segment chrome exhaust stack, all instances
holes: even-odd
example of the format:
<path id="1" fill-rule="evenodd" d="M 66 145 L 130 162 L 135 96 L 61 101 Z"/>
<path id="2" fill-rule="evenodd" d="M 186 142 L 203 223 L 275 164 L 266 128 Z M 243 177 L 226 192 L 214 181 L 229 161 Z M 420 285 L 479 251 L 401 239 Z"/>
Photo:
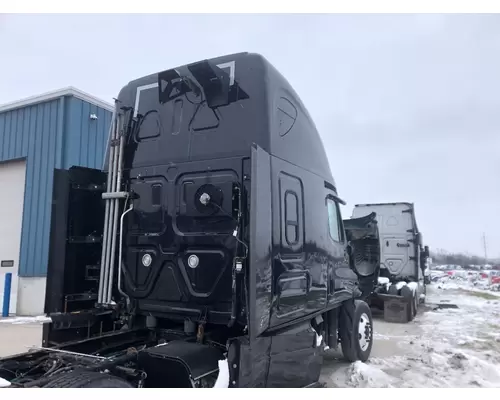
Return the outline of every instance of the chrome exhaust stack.
<path id="1" fill-rule="evenodd" d="M 105 202 L 105 210 L 103 234 L 100 277 L 98 295 L 98 304 L 103 305 L 107 305 L 112 304 L 112 288 L 114 276 L 114 268 L 116 248 L 116 239 L 118 227 L 119 211 L 119 200 L 128 198 L 129 194 L 121 190 L 123 155 L 125 142 L 124 121 L 124 115 L 115 109 L 110 130 L 109 153 L 107 185 L 107 191 L 101 195 Z"/>
<path id="2" fill-rule="evenodd" d="M 110 202 L 106 200 L 105 205 L 104 225 L 103 232 L 102 247 L 101 262 L 98 296 L 98 304 L 103 304 L 103 292 L 105 277 L 105 273 L 107 262 L 106 258 L 108 243 L 108 231 L 110 211 Z M 116 138 L 116 108 L 113 113 L 111 123 L 109 135 L 109 147 L 108 170 L 107 183 L 106 187 L 108 191 L 111 186 L 111 180 L 115 150 L 115 146 L 113 144 Z"/>

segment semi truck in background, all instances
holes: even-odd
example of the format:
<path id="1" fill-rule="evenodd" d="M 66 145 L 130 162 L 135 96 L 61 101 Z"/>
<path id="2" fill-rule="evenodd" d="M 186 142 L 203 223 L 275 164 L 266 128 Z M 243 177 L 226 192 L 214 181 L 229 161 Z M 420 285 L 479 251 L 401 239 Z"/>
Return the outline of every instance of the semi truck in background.
<path id="1" fill-rule="evenodd" d="M 373 325 L 370 308 L 363 299 L 360 282 L 365 282 L 367 265 L 349 263 L 347 238 L 356 234 L 356 227 L 344 229 L 339 204 L 345 204 L 339 197 L 321 139 L 303 103 L 284 77 L 259 54 L 241 53 L 197 62 L 140 78 L 127 84 L 118 95 L 110 136 L 106 170 L 75 167 L 55 171 L 50 248 L 45 308 L 52 321 L 44 325 L 42 348 L 0 360 L 0 382 L 9 387 L 119 387 L 123 388 L 180 387 L 311 387 L 318 383 L 325 347 L 340 347 L 347 361 L 367 361 L 373 344 Z M 360 246 L 356 253 L 370 260 L 370 246 Z M 360 225 L 370 235 L 369 221 L 361 218 Z"/>
<path id="2" fill-rule="evenodd" d="M 429 275 L 429 247 L 424 245 L 422 233 L 419 231 L 416 219 L 414 204 L 406 202 L 397 202 L 393 203 L 361 204 L 354 206 L 351 219 L 344 222 L 348 228 L 357 221 L 371 221 L 372 226 L 372 235 L 371 247 L 374 252 L 378 250 L 379 264 L 377 269 L 373 255 L 372 267 L 365 270 L 364 282 L 366 282 L 364 298 L 370 305 L 383 308 L 385 321 L 406 322 L 413 320 L 421 303 L 425 302 L 427 279 Z M 374 246 L 376 236 L 378 240 L 378 249 Z M 363 254 L 371 254 L 366 249 Z M 373 285 L 369 294 L 369 284 Z"/>

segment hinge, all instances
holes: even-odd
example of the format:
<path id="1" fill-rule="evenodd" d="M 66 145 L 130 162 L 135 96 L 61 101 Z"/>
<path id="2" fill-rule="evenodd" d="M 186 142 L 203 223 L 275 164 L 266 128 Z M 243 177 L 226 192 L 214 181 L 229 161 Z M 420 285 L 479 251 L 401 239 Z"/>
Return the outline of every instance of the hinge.
<path id="1" fill-rule="evenodd" d="M 85 268 L 85 280 L 90 281 L 98 281 L 99 279 L 100 266 L 98 265 L 86 265 Z"/>
<path id="2" fill-rule="evenodd" d="M 69 243 L 75 243 L 73 244 L 84 243 L 82 244 L 91 243 L 100 243 L 102 240 L 102 236 L 97 236 L 89 235 L 87 236 L 71 236 L 67 239 Z"/>
<path id="3" fill-rule="evenodd" d="M 105 200 L 110 199 L 121 199 L 128 198 L 130 194 L 127 192 L 104 192 L 106 193 L 102 193 L 101 197 Z"/>
<path id="4" fill-rule="evenodd" d="M 72 189 L 78 190 L 93 191 L 104 191 L 105 189 L 105 185 L 89 184 L 88 185 L 72 184 Z"/>

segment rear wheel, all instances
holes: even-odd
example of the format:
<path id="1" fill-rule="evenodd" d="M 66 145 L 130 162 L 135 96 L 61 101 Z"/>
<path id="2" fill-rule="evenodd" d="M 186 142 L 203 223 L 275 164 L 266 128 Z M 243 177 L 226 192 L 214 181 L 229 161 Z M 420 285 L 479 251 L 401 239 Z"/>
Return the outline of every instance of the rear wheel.
<path id="1" fill-rule="evenodd" d="M 423 290 L 423 295 L 421 299 L 419 295 L 419 301 L 421 304 L 425 304 L 427 291 L 427 285 L 424 281 Z"/>
<path id="2" fill-rule="evenodd" d="M 125 380 L 109 374 L 92 371 L 74 370 L 73 371 L 54 377 L 55 378 L 43 387 L 45 388 L 134 388 L 131 384 Z"/>
<path id="3" fill-rule="evenodd" d="M 358 361 L 367 361 L 370 355 L 373 343 L 373 323 L 371 311 L 369 307 L 364 301 L 357 300 L 347 302 L 341 308 L 340 312 L 339 333 L 342 351 L 345 359 L 351 362 Z"/>
<path id="4" fill-rule="evenodd" d="M 412 299 L 412 319 L 414 319 L 416 317 L 418 309 L 418 301 L 416 292 L 413 292 Z"/>
<path id="5" fill-rule="evenodd" d="M 416 292 L 414 292 L 411 288 L 406 285 L 401 289 L 401 296 L 404 298 L 407 305 L 407 320 L 408 322 L 413 320 L 416 314 L 417 308 L 416 301 Z"/>

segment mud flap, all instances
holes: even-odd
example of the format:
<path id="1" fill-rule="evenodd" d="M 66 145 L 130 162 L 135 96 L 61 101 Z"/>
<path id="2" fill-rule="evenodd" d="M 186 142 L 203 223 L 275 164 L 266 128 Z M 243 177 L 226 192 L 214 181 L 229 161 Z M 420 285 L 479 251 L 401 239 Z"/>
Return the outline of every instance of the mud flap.
<path id="1" fill-rule="evenodd" d="M 188 388 L 195 387 L 197 381 L 211 374 L 217 375 L 219 368 L 219 360 L 225 359 L 221 351 L 214 347 L 197 343 L 187 342 L 179 340 L 175 340 L 168 343 L 147 349 L 139 353 L 139 363 L 148 376 L 148 387 L 153 387 Z"/>
<path id="2" fill-rule="evenodd" d="M 353 321 L 355 309 L 354 299 L 343 302 L 342 308 L 340 306 L 339 319 L 339 329 L 344 329 L 347 335 L 352 336 L 353 325 Z"/>

